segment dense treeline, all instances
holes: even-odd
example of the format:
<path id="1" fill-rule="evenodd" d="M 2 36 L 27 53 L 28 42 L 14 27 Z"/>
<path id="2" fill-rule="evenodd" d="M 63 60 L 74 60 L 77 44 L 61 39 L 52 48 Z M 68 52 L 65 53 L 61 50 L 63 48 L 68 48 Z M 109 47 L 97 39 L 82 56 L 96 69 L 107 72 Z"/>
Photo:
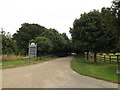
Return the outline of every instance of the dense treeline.
<path id="1" fill-rule="evenodd" d="M 5 32 L 3 31 L 1 32 L 2 36 L 2 46 L 3 54 L 8 54 L 12 53 L 22 55 L 28 55 L 28 47 L 29 43 L 33 43 L 31 42 L 37 43 L 38 49 L 38 55 L 49 54 L 51 54 L 59 56 L 64 56 L 69 55 L 70 51 L 71 53 L 71 48 L 69 48 L 70 41 L 69 39 L 65 33 L 60 34 L 57 30 L 53 29 L 48 29 L 44 27 L 37 24 L 33 24 L 25 23 L 21 25 L 21 26 L 17 32 L 13 34 L 13 36 L 8 35 L 4 34 Z"/>
<path id="2" fill-rule="evenodd" d="M 18 52 L 17 49 L 18 51 L 16 43 L 12 38 L 12 37 L 8 32 L 6 35 L 6 32 L 2 30 L 1 29 L 0 36 L 2 39 L 2 48 L 1 46 L 2 50 L 2 54 L 12 54 L 10 53 L 15 54 L 19 53 Z"/>
<path id="3" fill-rule="evenodd" d="M 70 27 L 70 31 L 72 38 L 71 40 L 70 40 L 65 33 L 60 34 L 57 30 L 53 29 L 52 28 L 48 29 L 43 26 L 36 24 L 23 23 L 17 32 L 12 35 L 14 36 L 11 36 L 3 31 L 0 34 L 1 36 L 2 34 L 2 46 L 3 54 L 8 54 L 13 53 L 23 55 L 28 55 L 28 44 L 33 42 L 38 44 L 38 55 L 47 54 L 51 54 L 61 56 L 65 56 L 71 54 L 71 52 L 74 52 L 78 54 L 84 54 L 84 52 L 87 52 L 87 56 L 89 52 L 95 53 L 94 54 L 94 60 L 96 63 L 96 54 L 100 52 L 103 53 L 113 53 L 120 52 L 120 7 L 120 2 L 119 0 L 115 0 L 112 2 L 112 6 L 109 8 L 110 7 L 105 8 L 105 7 L 100 10 L 102 11 L 94 10 L 87 13 L 81 14 L 80 18 L 76 19 L 75 20 L 71 29 Z"/>
<path id="4" fill-rule="evenodd" d="M 120 1 L 116 0 L 114 0 L 111 8 L 105 8 L 105 7 L 100 10 L 102 11 L 95 10 L 91 11 L 88 13 L 81 14 L 80 18 L 75 20 L 71 29 L 70 27 L 70 32 L 72 36 L 72 42 L 74 45 L 74 52 L 78 53 L 82 53 L 87 52 L 87 56 L 89 52 L 93 52 L 94 54 L 94 61 L 97 62 L 96 59 L 96 54 L 100 52 L 105 53 L 113 53 L 120 52 L 120 19 Z"/>
<path id="5" fill-rule="evenodd" d="M 5 54 L 13 54 L 11 53 L 22 55 L 28 55 L 28 47 L 29 43 L 33 43 L 31 42 L 37 43 L 38 49 L 38 55 L 48 54 L 52 54 L 60 56 L 64 56 L 68 55 L 71 51 L 69 47 L 70 41 L 66 34 L 65 33 L 61 34 L 56 30 L 54 29 L 48 29 L 44 27 L 37 24 L 33 24 L 26 23 L 22 24 L 18 31 L 14 34 L 13 35 L 13 36 L 7 34 L 2 30 L 0 35 L 2 35 L 2 53 Z"/>

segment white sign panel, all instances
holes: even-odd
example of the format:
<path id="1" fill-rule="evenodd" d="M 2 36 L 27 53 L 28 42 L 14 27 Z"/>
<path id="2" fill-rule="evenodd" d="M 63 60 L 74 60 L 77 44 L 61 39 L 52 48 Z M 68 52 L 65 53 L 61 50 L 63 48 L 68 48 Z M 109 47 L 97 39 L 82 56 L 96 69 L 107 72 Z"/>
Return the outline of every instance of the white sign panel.
<path id="1" fill-rule="evenodd" d="M 29 56 L 33 56 L 36 57 L 37 55 L 37 44 L 33 43 L 29 44 Z"/>

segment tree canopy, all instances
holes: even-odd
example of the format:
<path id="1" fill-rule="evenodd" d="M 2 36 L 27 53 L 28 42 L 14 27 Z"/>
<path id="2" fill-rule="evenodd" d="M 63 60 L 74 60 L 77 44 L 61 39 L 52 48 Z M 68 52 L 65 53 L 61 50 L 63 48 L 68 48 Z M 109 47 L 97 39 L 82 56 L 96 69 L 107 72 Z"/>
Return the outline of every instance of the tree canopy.
<path id="1" fill-rule="evenodd" d="M 60 34 L 57 30 L 51 28 L 49 29 L 46 28 L 37 24 L 33 24 L 25 23 L 21 25 L 21 29 L 20 27 L 19 29 L 13 36 L 13 38 L 16 42 L 19 48 L 19 52 L 23 53 L 21 54 L 26 54 L 27 56 L 28 50 L 28 44 L 32 42 L 34 42 L 38 43 L 38 54 L 43 53 L 48 53 L 55 54 L 61 56 L 62 56 L 62 52 L 63 54 L 65 50 L 63 49 L 66 49 L 67 46 L 66 54 L 67 53 L 71 52 L 69 51 L 67 45 L 68 47 L 69 39 L 65 33 L 64 35 Z"/>
<path id="2" fill-rule="evenodd" d="M 111 7 L 104 7 L 100 10 L 102 11 L 94 10 L 80 15 L 80 18 L 74 20 L 73 25 L 74 26 L 70 28 L 70 32 L 72 37 L 70 40 L 66 34 L 67 33 L 60 33 L 55 29 L 50 28 L 50 29 L 47 28 L 43 26 L 37 24 L 23 23 L 16 33 L 12 34 L 14 35 L 12 36 L 9 34 L 7 34 L 3 31 L 0 32 L 0 36 L 2 37 L 2 46 L 3 54 L 8 54 L 13 53 L 17 54 L 28 55 L 28 47 L 29 43 L 34 42 L 38 44 L 38 55 L 45 54 L 45 53 L 50 54 L 54 54 L 60 56 L 64 56 L 68 55 L 72 52 L 74 52 L 78 54 L 86 52 L 88 53 L 90 52 L 94 53 L 94 60 L 96 63 L 96 55 L 98 52 L 105 53 L 113 53 L 120 52 L 120 7 L 120 0 L 113 0 Z"/>
<path id="3" fill-rule="evenodd" d="M 82 50 L 84 52 L 89 51 L 94 53 L 94 60 L 96 63 L 96 53 L 101 52 L 110 52 L 110 50 L 115 48 L 116 44 L 116 34 L 114 29 L 110 27 L 111 23 L 108 24 L 108 23 L 107 19 L 104 19 L 108 16 L 102 15 L 104 14 L 96 10 L 94 10 L 88 13 L 81 14 L 81 17 L 80 18 L 75 20 L 73 24 L 73 28 L 71 28 L 70 32 L 72 36 L 72 40 L 74 44 L 75 42 L 75 46 L 78 50 Z M 110 22 L 112 21 L 111 18 L 113 17 L 109 17 Z"/>
<path id="4" fill-rule="evenodd" d="M 35 43 L 37 43 L 38 51 L 38 55 L 40 55 L 43 54 L 41 55 L 49 53 L 52 51 L 53 46 L 51 40 L 49 38 L 43 37 L 38 36 L 37 38 L 36 36 Z"/>
<path id="5" fill-rule="evenodd" d="M 36 38 L 36 37 L 41 35 L 46 29 L 46 28 L 37 24 L 33 24 L 25 23 L 21 25 L 21 29 L 20 27 L 19 29 L 13 36 L 13 38 L 16 42 L 19 49 L 19 53 L 20 51 L 22 55 L 23 54 L 27 55 L 28 53 L 28 49 L 29 41 Z"/>
<path id="6" fill-rule="evenodd" d="M 54 29 L 48 29 L 44 32 L 43 32 L 41 36 L 43 36 L 50 39 L 53 45 L 52 53 L 54 54 L 61 55 L 63 53 L 63 49 L 65 49 L 65 44 L 66 46 L 67 42 L 64 38 L 60 33 L 57 33 L 59 32 Z M 58 51 L 59 51 L 59 52 L 58 53 Z"/>
<path id="7" fill-rule="evenodd" d="M 17 54 L 18 53 L 17 48 L 16 42 L 14 41 L 9 33 L 6 34 L 5 31 L 1 30 L 0 35 L 2 38 L 2 48 L 1 46 L 2 50 L 2 54 L 12 54 L 10 53 L 14 54 Z"/>

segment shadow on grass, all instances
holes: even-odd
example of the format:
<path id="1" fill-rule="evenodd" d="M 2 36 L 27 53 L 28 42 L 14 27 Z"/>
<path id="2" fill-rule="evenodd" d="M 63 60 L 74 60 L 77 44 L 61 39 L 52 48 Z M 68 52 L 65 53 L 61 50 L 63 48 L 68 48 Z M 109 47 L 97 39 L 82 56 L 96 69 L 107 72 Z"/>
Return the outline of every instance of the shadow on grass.
<path id="1" fill-rule="evenodd" d="M 74 57 L 71 62 L 71 67 L 72 69 L 80 74 L 92 77 L 99 79 L 101 79 L 117 83 L 120 83 L 119 79 L 117 78 L 120 77 L 120 75 L 117 74 L 116 71 L 118 69 L 118 65 L 116 64 L 112 64 L 101 62 L 96 62 L 98 63 L 93 62 L 93 59 L 91 58 L 88 60 L 84 59 L 86 58 L 80 57 Z"/>

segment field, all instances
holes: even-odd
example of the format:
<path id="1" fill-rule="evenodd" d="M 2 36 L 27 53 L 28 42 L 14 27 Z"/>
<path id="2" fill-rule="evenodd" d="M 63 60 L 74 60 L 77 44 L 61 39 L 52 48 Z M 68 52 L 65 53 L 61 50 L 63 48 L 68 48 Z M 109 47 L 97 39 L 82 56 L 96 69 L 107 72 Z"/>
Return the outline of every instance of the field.
<path id="1" fill-rule="evenodd" d="M 11 61 L 23 59 L 28 58 L 25 56 L 16 55 L 12 54 L 8 54 L 10 55 L 1 55 L 0 57 L 2 57 L 2 61 Z"/>
<path id="2" fill-rule="evenodd" d="M 11 57 L 21 57 L 19 58 L 15 58 L 17 59 L 13 58 L 13 60 L 8 58 L 2 60 L 2 67 L 3 69 L 8 68 L 16 67 L 21 66 L 33 64 L 45 61 L 50 60 L 57 58 L 58 57 L 53 57 L 50 55 L 43 56 L 39 57 L 36 58 L 38 59 L 32 58 L 30 58 L 30 60 L 26 57 L 18 56 L 14 56 L 14 55 Z M 30 62 L 30 63 L 29 64 L 29 62 Z"/>
<path id="3" fill-rule="evenodd" d="M 94 59 L 87 60 L 81 57 L 74 57 L 71 62 L 71 66 L 73 70 L 82 75 L 84 75 L 92 77 L 99 79 L 101 79 L 117 83 L 120 83 L 119 77 L 120 79 L 120 73 L 119 76 L 116 72 L 118 68 L 118 64 L 111 64 L 103 62 L 94 63 L 92 60 Z"/>

